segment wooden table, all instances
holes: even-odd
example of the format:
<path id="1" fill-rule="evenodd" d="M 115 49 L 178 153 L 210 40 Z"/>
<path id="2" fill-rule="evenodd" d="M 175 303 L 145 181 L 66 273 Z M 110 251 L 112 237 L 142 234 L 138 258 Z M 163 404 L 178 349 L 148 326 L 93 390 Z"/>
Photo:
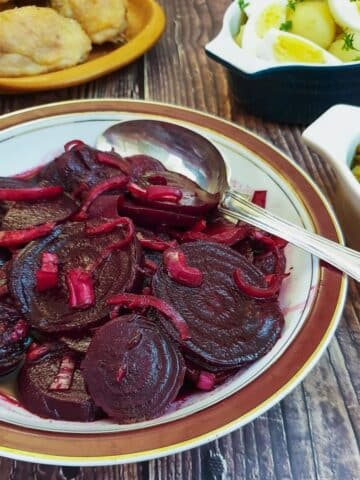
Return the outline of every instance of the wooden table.
<path id="1" fill-rule="evenodd" d="M 280 403 L 253 422 L 241 429 L 203 447 L 158 460 L 137 464 L 97 468 L 60 468 L 0 459 L 0 480 L 61 479 L 93 480 L 148 479 L 170 480 L 193 479 L 210 480 L 214 479 L 269 480 L 358 480 L 360 476 L 359 442 L 360 438 L 360 285 L 351 280 L 345 311 L 335 337 L 319 363 L 302 383 Z M 0 99 L 1 114 L 44 103 L 70 99 L 104 97 L 126 97 L 160 101 L 191 107 L 217 115 L 244 126 L 270 141 L 292 158 L 310 174 L 329 198 L 333 198 L 334 178 L 328 167 L 301 142 L 301 128 L 265 122 L 244 112 L 232 101 L 223 69 L 205 56 L 203 45 L 220 30 L 223 12 L 229 4 L 229 0 L 160 0 L 168 19 L 167 31 L 158 44 L 145 56 L 126 68 L 89 84 L 64 90 L 27 95 L 5 96 Z"/>

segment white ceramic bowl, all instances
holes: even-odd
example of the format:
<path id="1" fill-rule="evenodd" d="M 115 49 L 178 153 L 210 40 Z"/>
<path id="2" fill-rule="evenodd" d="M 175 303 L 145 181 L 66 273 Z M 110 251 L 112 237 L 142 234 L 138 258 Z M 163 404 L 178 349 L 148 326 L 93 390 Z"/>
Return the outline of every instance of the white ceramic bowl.
<path id="1" fill-rule="evenodd" d="M 341 103 L 356 105 L 360 105 L 360 61 L 337 65 L 303 64 L 278 64 L 260 59 L 238 46 L 234 39 L 239 29 L 239 25 L 243 14 L 239 7 L 238 2 L 234 1 L 225 12 L 221 30 L 216 37 L 205 46 L 206 53 L 213 59 L 223 65 L 226 69 L 232 93 L 239 104 L 250 112 L 265 119 L 278 122 L 308 124 L 313 121 L 326 110 L 333 105 Z"/>
<path id="2" fill-rule="evenodd" d="M 303 132 L 304 142 L 330 163 L 336 175 L 337 183 L 335 202 L 335 207 L 345 233 L 347 244 L 360 251 L 360 183 L 352 173 L 350 169 L 356 149 L 360 142 L 360 107 L 345 105 L 336 105 L 328 110 L 322 115 Z"/>

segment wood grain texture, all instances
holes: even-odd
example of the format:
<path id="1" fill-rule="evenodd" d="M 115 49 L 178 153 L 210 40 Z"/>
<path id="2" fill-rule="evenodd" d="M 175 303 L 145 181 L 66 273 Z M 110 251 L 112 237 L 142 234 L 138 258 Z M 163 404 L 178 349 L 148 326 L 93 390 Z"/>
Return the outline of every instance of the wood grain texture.
<path id="1" fill-rule="evenodd" d="M 130 465 L 90 468 L 69 468 L 53 467 L 13 461 L 5 458 L 0 459 L 0 480 L 7 480 L 188 480 L 192 479 L 207 480 L 231 479 L 250 480 L 358 480 L 360 476 L 359 444 L 360 440 L 360 285 L 351 280 L 345 311 L 335 337 L 319 363 L 302 383 L 280 403 L 251 423 L 227 436 L 199 448 L 162 459 Z M 330 168 L 316 155 L 310 152 L 301 140 L 301 128 L 265 122 L 239 109 L 231 98 L 223 68 L 206 57 L 203 46 L 220 30 L 223 13 L 230 2 L 226 0 L 160 0 L 168 18 L 167 31 L 158 44 L 144 57 L 122 70 L 91 83 L 76 88 L 28 95 L 5 96 L 0 99 L 0 113 L 6 113 L 18 109 L 55 101 L 83 98 L 120 97 L 141 98 L 172 103 L 198 109 L 225 118 L 245 127 L 266 139 L 293 159 L 310 174 L 330 200 L 334 199 L 335 181 Z"/>

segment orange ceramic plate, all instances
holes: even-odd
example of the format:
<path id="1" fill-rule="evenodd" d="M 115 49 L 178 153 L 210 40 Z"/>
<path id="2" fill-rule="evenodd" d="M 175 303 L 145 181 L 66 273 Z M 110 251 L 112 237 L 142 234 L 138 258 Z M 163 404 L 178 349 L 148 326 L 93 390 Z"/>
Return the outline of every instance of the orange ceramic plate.
<path id="1" fill-rule="evenodd" d="M 153 0 L 129 0 L 128 21 L 129 25 L 126 34 L 128 39 L 127 43 L 119 47 L 108 46 L 95 47 L 87 61 L 77 66 L 46 74 L 22 77 L 0 77 L 0 93 L 13 93 L 43 90 L 50 90 L 77 85 L 97 78 L 127 65 L 142 55 L 154 45 L 163 33 L 165 26 L 165 15 L 160 6 Z"/>

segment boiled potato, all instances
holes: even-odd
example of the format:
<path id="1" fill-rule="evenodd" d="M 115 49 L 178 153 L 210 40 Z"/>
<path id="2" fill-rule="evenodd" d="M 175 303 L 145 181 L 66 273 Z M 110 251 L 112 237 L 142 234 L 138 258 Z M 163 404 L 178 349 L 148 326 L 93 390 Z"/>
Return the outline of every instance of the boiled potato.
<path id="1" fill-rule="evenodd" d="M 324 49 L 327 49 L 335 39 L 336 31 L 336 25 L 326 2 L 320 0 L 297 3 L 294 10 L 288 9 L 288 20 L 292 21 L 290 32 L 306 38 L 314 42 Z"/>
<path id="2" fill-rule="evenodd" d="M 360 32 L 351 31 L 347 31 L 339 35 L 334 42 L 330 45 L 329 52 L 344 62 L 360 61 Z"/>

